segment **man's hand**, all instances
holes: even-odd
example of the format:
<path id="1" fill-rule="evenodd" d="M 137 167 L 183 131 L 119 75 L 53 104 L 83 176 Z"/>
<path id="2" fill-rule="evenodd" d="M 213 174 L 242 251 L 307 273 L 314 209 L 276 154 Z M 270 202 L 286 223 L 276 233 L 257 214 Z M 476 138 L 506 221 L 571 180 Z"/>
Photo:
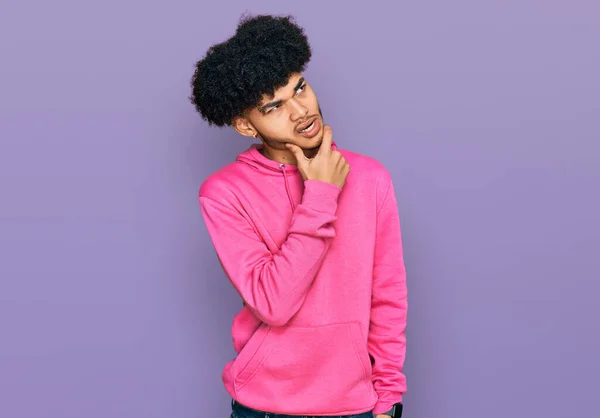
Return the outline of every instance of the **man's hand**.
<path id="1" fill-rule="evenodd" d="M 305 156 L 301 148 L 292 144 L 286 144 L 286 146 L 293 154 L 297 161 L 298 168 L 304 180 L 318 180 L 336 185 L 341 188 L 344 186 L 346 178 L 351 168 L 339 151 L 335 151 L 331 149 L 332 137 L 332 130 L 329 125 L 325 125 L 323 139 L 320 147 L 316 155 L 310 159 Z M 389 418 L 389 416 L 385 416 L 382 418 Z"/>
<path id="2" fill-rule="evenodd" d="M 382 414 L 378 414 L 374 417 L 377 418 L 390 418 L 390 415 Z"/>

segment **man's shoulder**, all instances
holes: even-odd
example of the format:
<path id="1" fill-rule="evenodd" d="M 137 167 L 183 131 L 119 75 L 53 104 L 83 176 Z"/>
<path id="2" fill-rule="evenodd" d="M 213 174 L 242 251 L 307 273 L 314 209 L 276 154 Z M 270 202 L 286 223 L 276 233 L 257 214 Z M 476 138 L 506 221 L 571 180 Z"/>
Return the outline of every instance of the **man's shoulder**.
<path id="1" fill-rule="evenodd" d="M 240 180 L 243 176 L 242 170 L 242 166 L 243 165 L 236 161 L 228 164 L 209 174 L 201 183 L 198 191 L 199 197 L 215 198 L 215 196 L 222 196 L 232 189 Z"/>
<path id="2" fill-rule="evenodd" d="M 374 157 L 345 149 L 338 149 L 350 166 L 353 173 L 358 173 L 360 176 L 370 180 L 387 182 L 391 180 L 391 174 L 385 165 L 380 161 Z"/>

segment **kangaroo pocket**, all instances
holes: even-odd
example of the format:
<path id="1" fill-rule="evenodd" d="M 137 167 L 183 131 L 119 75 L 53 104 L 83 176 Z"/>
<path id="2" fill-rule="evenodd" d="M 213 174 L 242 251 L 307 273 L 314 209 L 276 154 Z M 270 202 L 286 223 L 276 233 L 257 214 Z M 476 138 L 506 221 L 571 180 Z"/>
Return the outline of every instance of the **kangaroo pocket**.
<path id="1" fill-rule="evenodd" d="M 262 399 L 271 410 L 281 402 L 281 409 L 288 411 L 292 408 L 303 414 L 318 413 L 335 408 L 352 411 L 371 407 L 377 399 L 371 381 L 371 363 L 366 347 L 366 341 L 357 322 L 313 327 L 301 327 L 297 326 L 261 328 L 250 343 L 237 359 L 235 381 L 236 391 L 241 402 L 245 399 L 251 400 L 254 405 L 259 406 Z"/>

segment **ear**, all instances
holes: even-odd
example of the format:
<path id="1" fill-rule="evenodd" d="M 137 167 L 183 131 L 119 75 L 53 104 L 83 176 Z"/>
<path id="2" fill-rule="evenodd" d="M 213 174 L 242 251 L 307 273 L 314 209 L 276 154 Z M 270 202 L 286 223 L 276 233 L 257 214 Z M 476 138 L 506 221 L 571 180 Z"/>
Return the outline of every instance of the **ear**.
<path id="1" fill-rule="evenodd" d="M 244 136 L 249 136 L 256 137 L 257 133 L 256 129 L 254 127 L 248 119 L 244 117 L 235 117 L 232 123 L 232 127 L 240 134 Z"/>

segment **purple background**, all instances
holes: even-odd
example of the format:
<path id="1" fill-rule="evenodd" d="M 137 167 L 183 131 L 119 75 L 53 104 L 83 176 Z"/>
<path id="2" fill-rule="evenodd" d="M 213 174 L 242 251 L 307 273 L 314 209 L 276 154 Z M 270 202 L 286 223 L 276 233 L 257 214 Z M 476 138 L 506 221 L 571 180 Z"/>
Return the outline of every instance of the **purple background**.
<path id="1" fill-rule="evenodd" d="M 210 45 L 229 37 L 243 11 L 295 13 L 311 40 L 315 56 L 306 74 L 316 90 L 338 145 L 378 158 L 393 172 L 402 216 L 410 298 L 406 411 L 408 418 L 597 417 L 599 358 L 600 224 L 600 8 L 595 1 L 457 1 L 377 3 L 298 2 L 99 1 L 3 1 L 0 13 L 0 418 L 184 418 L 228 416 L 229 402 L 220 379 L 222 367 L 233 355 L 229 326 L 241 303 L 222 273 L 198 210 L 197 188 L 208 174 L 234 159 L 250 143 L 230 130 L 206 127 L 187 100 L 193 65 Z"/>

